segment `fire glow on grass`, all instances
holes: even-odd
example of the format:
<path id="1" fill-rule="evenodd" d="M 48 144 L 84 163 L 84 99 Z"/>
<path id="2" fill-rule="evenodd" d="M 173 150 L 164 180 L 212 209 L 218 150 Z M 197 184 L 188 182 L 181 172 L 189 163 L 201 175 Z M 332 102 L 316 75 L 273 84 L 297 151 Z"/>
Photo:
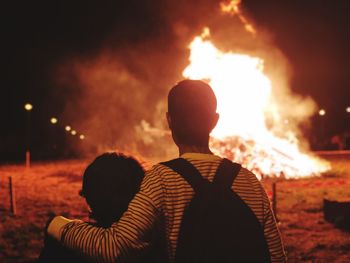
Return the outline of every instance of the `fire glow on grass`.
<path id="1" fill-rule="evenodd" d="M 208 39 L 210 30 L 206 28 L 201 36 L 196 36 L 190 45 L 190 63 L 183 72 L 185 78 L 206 80 L 212 87 L 217 97 L 218 103 L 218 111 L 220 118 L 217 127 L 213 130 L 211 146 L 215 153 L 241 163 L 258 175 L 284 176 L 290 178 L 316 175 L 328 169 L 328 165 L 318 159 L 299 150 L 299 142 L 292 131 L 286 130 L 284 139 L 277 136 L 267 127 L 266 112 L 274 112 L 274 118 L 279 118 L 278 105 L 271 100 L 272 88 L 271 81 L 263 72 L 264 63 L 262 59 L 242 54 L 224 53 L 219 50 Z"/>

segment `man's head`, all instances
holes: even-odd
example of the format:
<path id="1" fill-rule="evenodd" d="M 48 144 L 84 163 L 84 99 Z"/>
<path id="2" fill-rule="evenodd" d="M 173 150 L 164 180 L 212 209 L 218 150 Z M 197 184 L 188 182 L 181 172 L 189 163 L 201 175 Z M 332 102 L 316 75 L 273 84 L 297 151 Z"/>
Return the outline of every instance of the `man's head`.
<path id="1" fill-rule="evenodd" d="M 86 200 L 91 210 L 90 217 L 96 220 L 99 225 L 107 227 L 119 219 L 119 218 L 126 210 L 130 201 L 139 190 L 141 182 L 144 176 L 144 171 L 142 167 L 134 158 L 118 153 L 104 153 L 96 158 L 86 169 L 83 176 L 83 180 L 81 194 Z"/>
<path id="2" fill-rule="evenodd" d="M 196 80 L 183 80 L 175 85 L 170 91 L 168 95 L 168 107 L 167 118 L 169 126 L 172 132 L 173 138 L 177 145 L 204 146 L 208 145 L 209 134 L 216 125 L 219 116 L 216 112 L 217 103 L 215 95 L 213 91 L 209 85 L 202 81 Z"/>

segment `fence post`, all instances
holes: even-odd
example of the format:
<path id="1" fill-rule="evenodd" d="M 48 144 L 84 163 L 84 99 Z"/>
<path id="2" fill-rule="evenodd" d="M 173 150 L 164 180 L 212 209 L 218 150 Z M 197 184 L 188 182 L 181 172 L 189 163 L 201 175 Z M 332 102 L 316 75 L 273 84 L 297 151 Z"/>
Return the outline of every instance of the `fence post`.
<path id="1" fill-rule="evenodd" d="M 275 180 L 272 184 L 272 207 L 275 218 L 277 222 L 279 221 L 277 215 L 277 195 L 276 182 Z"/>
<path id="2" fill-rule="evenodd" d="M 26 168 L 29 169 L 30 167 L 30 152 L 28 149 L 26 152 Z"/>
<path id="3" fill-rule="evenodd" d="M 13 184 L 12 176 L 9 176 L 9 186 L 10 202 L 10 209 L 13 215 L 16 215 L 17 213 L 16 203 L 16 199 L 15 192 Z"/>

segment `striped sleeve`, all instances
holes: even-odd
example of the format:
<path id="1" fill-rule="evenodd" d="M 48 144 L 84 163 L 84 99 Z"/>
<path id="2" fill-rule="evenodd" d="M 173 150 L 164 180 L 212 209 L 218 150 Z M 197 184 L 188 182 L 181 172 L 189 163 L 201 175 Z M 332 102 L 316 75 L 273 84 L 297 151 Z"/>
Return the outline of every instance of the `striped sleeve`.
<path id="1" fill-rule="evenodd" d="M 94 259 L 98 262 L 116 262 L 129 256 L 134 255 L 148 247 L 149 243 L 147 237 L 157 219 L 159 214 L 161 195 L 162 193 L 160 179 L 151 171 L 146 175 L 141 187 L 140 191 L 131 202 L 127 210 L 119 221 L 115 223 L 109 228 L 104 228 L 93 226 L 90 224 L 76 220 L 64 226 L 61 239 L 64 245 L 72 249 L 76 250 L 89 257 Z"/>
<path id="2" fill-rule="evenodd" d="M 264 209 L 264 232 L 265 236 L 269 249 L 271 257 L 271 262 L 274 263 L 286 262 L 287 260 L 285 252 L 283 246 L 280 233 L 277 227 L 276 221 L 271 208 L 270 202 L 266 193 L 264 189 L 262 189 Z"/>
<path id="3" fill-rule="evenodd" d="M 266 241 L 268 245 L 272 263 L 282 262 L 286 262 L 286 257 L 281 238 L 271 207 L 269 199 L 265 191 L 263 186 L 253 173 L 246 169 L 242 168 L 234 183 L 233 188 L 237 193 L 252 210 L 260 222 L 262 224 Z"/>

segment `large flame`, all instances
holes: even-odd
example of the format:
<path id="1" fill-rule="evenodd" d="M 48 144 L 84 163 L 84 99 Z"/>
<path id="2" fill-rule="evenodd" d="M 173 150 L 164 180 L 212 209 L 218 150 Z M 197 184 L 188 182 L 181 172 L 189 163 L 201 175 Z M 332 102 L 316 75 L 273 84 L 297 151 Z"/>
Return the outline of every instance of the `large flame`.
<path id="1" fill-rule="evenodd" d="M 230 158 L 235 161 L 242 162 L 248 168 L 260 175 L 271 175 L 278 176 L 283 175 L 287 178 L 315 175 L 326 170 L 328 166 L 316 158 L 299 150 L 299 142 L 292 131 L 286 130 L 283 138 L 276 136 L 266 125 L 267 121 L 266 112 L 273 113 L 274 118 L 279 118 L 278 105 L 271 99 L 272 91 L 271 80 L 263 73 L 264 61 L 259 58 L 242 54 L 224 53 L 219 50 L 208 40 L 209 30 L 205 29 L 206 33 L 194 38 L 190 46 L 190 63 L 183 73 L 184 77 L 192 79 L 200 79 L 207 80 L 212 87 L 217 97 L 220 119 L 217 126 L 212 133 L 213 140 L 212 148 L 216 153 Z"/>

